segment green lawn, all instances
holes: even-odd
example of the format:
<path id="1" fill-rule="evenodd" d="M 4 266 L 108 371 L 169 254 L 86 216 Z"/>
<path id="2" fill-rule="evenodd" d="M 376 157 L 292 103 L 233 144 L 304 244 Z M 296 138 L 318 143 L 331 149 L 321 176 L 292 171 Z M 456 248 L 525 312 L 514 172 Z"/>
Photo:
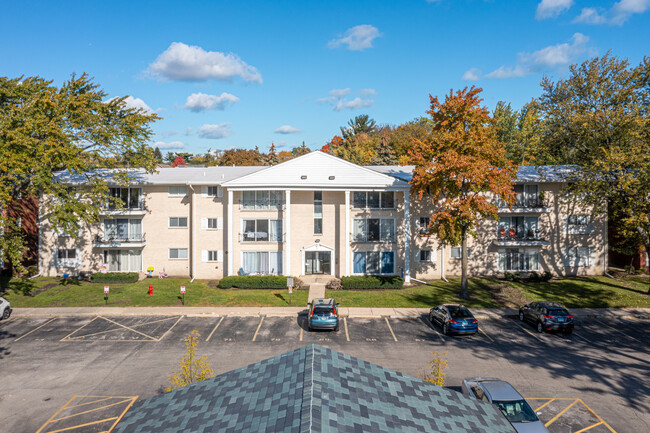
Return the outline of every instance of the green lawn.
<path id="1" fill-rule="evenodd" d="M 650 285 L 650 278 L 643 276 L 615 280 L 605 277 L 580 277 L 559 279 L 546 283 L 517 283 L 485 278 L 470 279 L 469 285 L 470 299 L 461 301 L 457 296 L 460 290 L 460 279 L 452 279 L 449 284 L 439 280 L 432 281 L 430 286 L 421 285 L 398 290 L 351 290 L 327 291 L 326 296 L 335 298 L 344 307 L 428 307 L 442 303 L 456 303 L 461 302 L 470 307 L 514 307 L 536 300 L 551 300 L 561 302 L 570 308 L 585 307 L 641 307 L 650 308 L 650 297 L 646 294 Z M 108 306 L 181 306 L 180 285 L 186 285 L 185 305 L 190 306 L 288 306 L 288 290 L 225 290 L 209 287 L 206 280 L 195 280 L 193 284 L 186 279 L 150 279 L 132 284 L 111 284 Z M 3 295 L 10 301 L 13 307 L 60 307 L 105 306 L 103 284 L 85 283 L 62 285 L 58 278 L 38 278 L 26 283 L 21 280 L 12 280 L 9 291 Z M 307 290 L 295 290 L 292 296 L 292 306 L 305 306 L 307 301 Z M 154 291 L 153 297 L 147 295 L 149 283 L 153 283 Z"/>
<path id="2" fill-rule="evenodd" d="M 134 284 L 109 284 L 110 290 L 107 306 L 132 307 L 155 306 L 181 306 L 180 285 L 186 286 L 185 305 L 190 306 L 289 306 L 289 298 L 287 290 L 225 290 L 208 287 L 208 281 L 196 280 L 192 283 L 187 279 L 148 279 Z M 103 288 L 105 284 L 96 283 L 60 284 L 60 278 L 35 278 L 32 285 L 28 287 L 20 280 L 14 280 L 9 284 L 12 290 L 2 295 L 11 302 L 12 307 L 60 307 L 105 306 Z M 291 301 L 293 306 L 304 306 L 307 302 L 307 290 L 294 290 Z M 150 282 L 153 286 L 153 296 L 147 295 Z"/>

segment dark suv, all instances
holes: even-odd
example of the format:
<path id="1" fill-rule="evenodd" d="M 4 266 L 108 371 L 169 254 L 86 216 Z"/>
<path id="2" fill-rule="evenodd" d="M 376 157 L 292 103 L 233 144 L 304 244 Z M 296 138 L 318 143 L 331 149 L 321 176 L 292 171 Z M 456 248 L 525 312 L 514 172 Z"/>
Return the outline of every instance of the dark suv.
<path id="1" fill-rule="evenodd" d="M 541 333 L 545 331 L 560 331 L 566 334 L 570 334 L 574 328 L 574 322 L 573 317 L 563 305 L 555 302 L 543 301 L 538 301 L 520 307 L 519 312 L 519 317 L 521 321 L 526 321 L 535 325 L 538 332 Z"/>
<path id="2" fill-rule="evenodd" d="M 332 299 L 316 298 L 309 304 L 308 315 L 308 328 L 310 331 L 316 329 L 327 329 L 337 331 L 339 330 L 339 319 L 338 304 Z"/>

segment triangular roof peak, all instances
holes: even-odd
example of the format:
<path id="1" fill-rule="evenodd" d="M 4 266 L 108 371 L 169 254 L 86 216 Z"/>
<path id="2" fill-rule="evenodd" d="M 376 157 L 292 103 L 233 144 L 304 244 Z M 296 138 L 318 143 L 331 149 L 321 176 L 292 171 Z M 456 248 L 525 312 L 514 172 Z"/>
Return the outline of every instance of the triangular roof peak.
<path id="1" fill-rule="evenodd" d="M 242 189 L 263 187 L 301 189 L 337 189 L 348 188 L 353 189 L 386 188 L 405 189 L 409 187 L 408 183 L 395 177 L 384 174 L 319 151 L 315 151 L 283 163 L 263 169 L 224 183 L 227 188 Z"/>

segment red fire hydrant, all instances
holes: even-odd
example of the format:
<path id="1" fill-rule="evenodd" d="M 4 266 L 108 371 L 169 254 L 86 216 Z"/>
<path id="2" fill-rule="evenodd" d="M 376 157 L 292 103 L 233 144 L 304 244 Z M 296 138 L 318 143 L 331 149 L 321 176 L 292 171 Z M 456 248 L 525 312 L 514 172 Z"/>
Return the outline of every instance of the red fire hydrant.
<path id="1" fill-rule="evenodd" d="M 148 295 L 152 295 L 153 293 L 153 287 L 151 283 L 150 282 L 148 293 Z"/>

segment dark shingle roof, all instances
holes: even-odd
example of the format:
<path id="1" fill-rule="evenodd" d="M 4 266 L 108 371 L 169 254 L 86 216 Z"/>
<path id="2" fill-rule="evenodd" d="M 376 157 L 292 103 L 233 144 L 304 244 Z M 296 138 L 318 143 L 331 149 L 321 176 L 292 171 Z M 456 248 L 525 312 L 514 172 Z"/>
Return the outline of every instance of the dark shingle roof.
<path id="1" fill-rule="evenodd" d="M 133 407 L 116 428 L 115 433 L 181 432 L 340 432 L 515 432 L 513 428 L 497 408 L 488 403 L 469 399 L 458 393 L 317 345 L 310 345 L 143 401 Z"/>

